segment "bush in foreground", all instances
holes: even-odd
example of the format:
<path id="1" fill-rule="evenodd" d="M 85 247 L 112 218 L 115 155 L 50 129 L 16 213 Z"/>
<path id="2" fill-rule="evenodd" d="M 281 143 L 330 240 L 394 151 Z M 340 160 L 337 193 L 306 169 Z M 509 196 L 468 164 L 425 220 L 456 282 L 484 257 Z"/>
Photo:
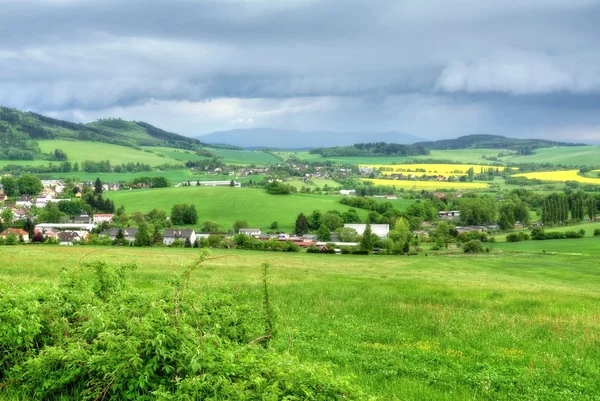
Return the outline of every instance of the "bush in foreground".
<path id="1" fill-rule="evenodd" d="M 51 399 L 172 400 L 205 399 L 219 400 L 310 399 L 364 399 L 361 393 L 321 365 L 303 364 L 286 355 L 278 354 L 268 347 L 272 326 L 269 312 L 264 334 L 253 340 L 249 333 L 256 332 L 256 319 L 251 319 L 251 308 L 237 303 L 229 296 L 208 297 L 195 294 L 186 287 L 195 264 L 182 275 L 173 279 L 170 286 L 155 294 L 137 290 L 127 284 L 126 275 L 135 265 L 112 266 L 104 262 L 94 262 L 76 270 L 62 272 L 60 284 L 50 288 L 37 288 L 26 291 L 0 291 L 0 318 L 3 328 L 0 332 L 0 397 L 20 399 Z M 269 311 L 268 291 L 265 277 L 265 303 Z M 85 279 L 91 269 L 93 280 Z"/>

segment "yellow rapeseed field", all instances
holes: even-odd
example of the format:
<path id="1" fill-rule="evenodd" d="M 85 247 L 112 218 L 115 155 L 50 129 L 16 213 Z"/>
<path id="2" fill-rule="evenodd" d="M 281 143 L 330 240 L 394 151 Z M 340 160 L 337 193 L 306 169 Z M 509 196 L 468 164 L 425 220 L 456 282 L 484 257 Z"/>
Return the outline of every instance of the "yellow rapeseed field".
<path id="1" fill-rule="evenodd" d="M 394 186 L 398 189 L 402 188 L 405 189 L 425 190 L 448 189 L 484 189 L 489 188 L 489 184 L 478 182 L 465 182 L 431 181 L 390 180 L 386 179 L 365 179 L 363 180 L 372 182 L 376 185 Z"/>
<path id="2" fill-rule="evenodd" d="M 382 168 L 386 169 L 381 174 L 388 175 L 407 172 L 416 174 L 415 175 L 423 174 L 423 172 L 417 172 L 417 169 L 421 170 L 425 170 L 428 175 L 432 175 L 437 174 L 445 176 L 457 176 L 466 175 L 469 168 L 473 168 L 475 174 L 481 173 L 482 169 L 486 169 L 490 167 L 497 168 L 501 171 L 504 171 L 505 167 L 503 166 L 489 166 L 469 164 L 403 164 L 393 165 L 371 164 L 366 165 L 360 165 L 360 167 L 374 168 L 378 169 Z"/>
<path id="3" fill-rule="evenodd" d="M 578 175 L 579 170 L 567 170 L 563 171 L 537 172 L 525 173 L 514 175 L 514 177 L 525 177 L 531 179 L 538 179 L 548 181 L 557 181 L 561 182 L 568 181 L 575 181 L 583 183 L 597 184 L 600 185 L 600 179 L 594 178 L 585 177 Z"/>

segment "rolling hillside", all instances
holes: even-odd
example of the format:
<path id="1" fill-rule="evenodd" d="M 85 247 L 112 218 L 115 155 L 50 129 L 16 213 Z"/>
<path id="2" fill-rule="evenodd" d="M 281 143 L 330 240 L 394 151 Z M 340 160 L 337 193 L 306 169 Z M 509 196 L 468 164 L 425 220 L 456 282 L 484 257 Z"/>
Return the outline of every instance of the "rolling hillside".
<path id="1" fill-rule="evenodd" d="M 144 190 L 118 191 L 109 193 L 105 196 L 113 201 L 117 207 L 123 205 L 128 213 L 136 211 L 146 213 L 155 208 L 169 212 L 174 204 L 185 203 L 194 204 L 197 210 L 199 223 L 208 220 L 215 221 L 225 227 L 231 227 L 236 220 L 241 219 L 247 220 L 251 227 L 257 227 L 267 230 L 272 221 L 277 221 L 281 230 L 292 230 L 296 218 L 299 213 L 309 214 L 316 209 L 323 211 L 334 210 L 347 211 L 349 207 L 339 203 L 339 197 L 335 196 L 304 194 L 296 194 L 281 196 L 267 194 L 265 190 L 253 188 L 207 187 L 180 187 L 178 188 L 164 188 Z M 357 209 L 358 214 L 363 218 L 367 216 L 367 211 Z"/>
<path id="2" fill-rule="evenodd" d="M 31 112 L 22 112 L 15 109 L 0 107 L 0 139 L 9 137 L 13 143 L 15 138 L 20 140 L 19 147 L 22 149 L 31 143 L 26 141 L 59 139 L 89 142 L 100 142 L 131 147 L 142 146 L 168 146 L 178 148 L 195 149 L 202 145 L 198 140 L 166 131 L 143 122 L 126 121 L 119 119 L 105 119 L 87 124 L 75 123 L 52 118 Z M 43 158 L 33 147 L 31 149 L 35 158 Z"/>

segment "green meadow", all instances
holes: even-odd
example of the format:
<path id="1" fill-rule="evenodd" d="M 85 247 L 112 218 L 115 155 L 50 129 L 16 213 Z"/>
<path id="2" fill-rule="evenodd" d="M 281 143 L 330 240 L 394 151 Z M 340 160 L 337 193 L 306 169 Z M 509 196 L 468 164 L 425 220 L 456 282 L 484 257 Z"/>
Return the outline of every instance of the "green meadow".
<path id="1" fill-rule="evenodd" d="M 235 299 L 252 306 L 248 313 L 259 320 L 262 312 L 261 262 L 271 263 L 268 278 L 271 302 L 276 310 L 276 335 L 270 346 L 306 361 L 328 363 L 336 374 L 349 376 L 351 381 L 379 400 L 593 400 L 600 397 L 600 333 L 597 326 L 600 313 L 600 267 L 594 258 L 583 256 L 496 252 L 477 256 L 417 256 L 413 257 L 280 254 L 216 249 L 211 258 L 191 274 L 190 285 L 198 292 L 209 294 L 232 294 Z M 5 247 L 1 249 L 3 262 L 0 272 L 0 291 L 28 291 L 33 286 L 55 283 L 62 268 L 77 267 L 80 261 L 105 260 L 118 263 L 136 261 L 140 267 L 132 273 L 133 286 L 146 291 L 160 291 L 171 275 L 189 265 L 198 253 L 197 249 L 31 246 Z"/>
<path id="2" fill-rule="evenodd" d="M 600 237 L 585 237 L 587 238 L 575 239 L 543 240 L 544 241 L 535 240 L 523 241 L 515 243 L 503 242 L 487 245 L 494 249 L 510 252 L 521 252 L 539 254 L 554 254 L 552 253 L 565 254 L 600 255 Z M 598 263 L 595 264 L 598 268 Z"/>
<path id="3" fill-rule="evenodd" d="M 600 228 L 600 222 L 585 222 L 583 223 L 570 225 L 557 227 L 545 227 L 544 230 L 546 232 L 557 232 L 578 231 L 584 229 L 586 237 L 592 237 L 595 230 Z M 500 242 L 504 242 L 508 233 L 495 235 L 496 241 Z M 528 230 L 515 230 L 515 232 L 522 231 L 527 232 L 531 232 Z"/>
<path id="4" fill-rule="evenodd" d="M 279 229 L 289 231 L 293 229 L 298 213 L 310 214 L 313 210 L 317 209 L 323 212 L 330 210 L 347 211 L 349 207 L 339 203 L 340 196 L 305 194 L 298 193 L 289 195 L 269 195 L 264 189 L 252 188 L 210 187 L 180 187 L 110 192 L 105 196 L 113 201 L 117 207 L 123 205 L 128 213 L 138 211 L 145 213 L 155 208 L 169 212 L 174 204 L 186 203 L 195 205 L 198 213 L 198 221 L 212 220 L 220 224 L 225 228 L 232 227 L 234 222 L 239 219 L 245 219 L 251 227 L 256 227 L 266 230 L 273 221 L 278 221 Z M 366 210 L 357 209 L 358 214 L 363 218 L 368 214 Z"/>
<path id="5" fill-rule="evenodd" d="M 98 142 L 68 141 L 66 140 L 45 140 L 38 141 L 41 151 L 47 153 L 52 152 L 56 149 L 62 149 L 68 156 L 68 160 L 72 162 L 80 162 L 86 160 L 97 161 L 110 160 L 111 164 L 132 163 L 143 163 L 155 166 L 167 163 L 174 163 L 175 160 L 162 157 L 150 152 L 146 152 L 132 148 L 104 143 Z"/>

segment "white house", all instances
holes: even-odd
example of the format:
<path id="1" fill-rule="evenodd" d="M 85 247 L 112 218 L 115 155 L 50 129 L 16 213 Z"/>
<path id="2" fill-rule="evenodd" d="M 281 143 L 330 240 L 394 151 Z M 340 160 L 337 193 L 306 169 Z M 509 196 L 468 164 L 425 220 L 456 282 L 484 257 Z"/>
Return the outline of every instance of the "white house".
<path id="1" fill-rule="evenodd" d="M 125 240 L 131 243 L 135 241 L 135 236 L 137 233 L 138 229 L 136 228 L 124 228 L 122 229 L 123 235 Z M 119 228 L 114 228 L 110 229 L 99 234 L 102 236 L 108 236 L 112 241 L 116 240 L 118 234 Z"/>
<path id="2" fill-rule="evenodd" d="M 36 225 L 35 229 L 40 231 L 44 233 L 48 231 L 65 230 L 76 230 L 80 232 L 86 231 L 87 232 L 91 231 L 96 226 L 93 224 L 87 224 L 65 223 L 42 223 Z"/>
<path id="3" fill-rule="evenodd" d="M 239 231 L 240 234 L 245 234 L 251 236 L 257 236 L 261 234 L 262 233 L 261 229 L 257 228 L 240 228 Z"/>
<path id="4" fill-rule="evenodd" d="M 27 207 L 31 207 L 35 202 L 33 197 L 29 196 L 23 196 L 20 198 L 15 202 L 16 206 Z"/>
<path id="5" fill-rule="evenodd" d="M 190 229 L 166 229 L 163 235 L 163 244 L 169 246 L 173 244 L 177 240 L 186 241 L 184 240 L 188 239 L 192 245 L 196 239 L 196 235 L 194 230 Z"/>
<path id="6" fill-rule="evenodd" d="M 341 190 L 339 191 L 341 195 L 348 196 L 356 195 L 356 190 L 352 189 L 350 190 Z"/>
<path id="7" fill-rule="evenodd" d="M 372 233 L 376 235 L 380 238 L 387 238 L 390 230 L 389 228 L 389 224 L 372 224 L 370 225 Z M 363 235 L 367 225 L 365 224 L 344 224 L 344 228 L 352 228 L 356 230 L 358 234 Z"/>
<path id="8" fill-rule="evenodd" d="M 111 223 L 109 222 L 111 222 L 113 218 L 113 214 L 94 214 L 93 217 L 93 223 L 95 224 L 99 224 L 105 222 Z"/>

